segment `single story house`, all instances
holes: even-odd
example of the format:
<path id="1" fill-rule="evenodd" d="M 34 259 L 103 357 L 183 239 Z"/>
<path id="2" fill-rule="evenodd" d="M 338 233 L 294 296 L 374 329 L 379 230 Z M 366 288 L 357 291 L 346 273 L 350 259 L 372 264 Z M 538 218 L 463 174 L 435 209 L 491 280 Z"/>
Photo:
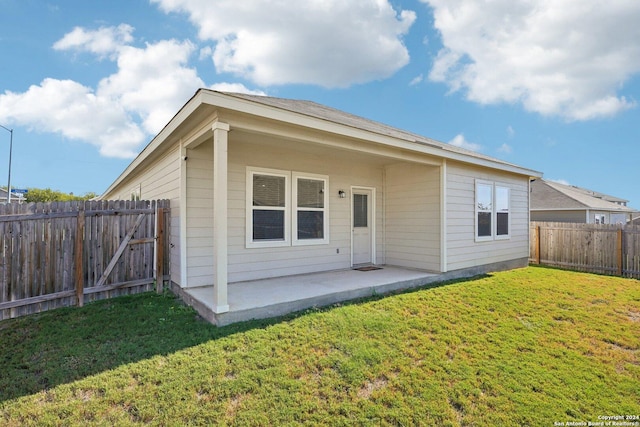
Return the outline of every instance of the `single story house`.
<path id="1" fill-rule="evenodd" d="M 349 269 L 363 265 L 383 265 L 440 273 L 458 271 L 463 275 L 528 265 L 529 251 L 529 181 L 542 175 L 538 172 L 356 116 L 312 102 L 200 89 L 103 194 L 101 199 L 171 199 L 171 285 L 179 291 L 212 286 L 210 306 L 215 315 L 229 311 L 228 291 L 238 283 L 279 277 Z"/>
<path id="2" fill-rule="evenodd" d="M 636 211 L 627 206 L 628 200 L 623 199 L 575 186 L 563 184 L 538 178 L 531 182 L 531 221 L 601 224 L 624 224 L 631 220 Z"/>

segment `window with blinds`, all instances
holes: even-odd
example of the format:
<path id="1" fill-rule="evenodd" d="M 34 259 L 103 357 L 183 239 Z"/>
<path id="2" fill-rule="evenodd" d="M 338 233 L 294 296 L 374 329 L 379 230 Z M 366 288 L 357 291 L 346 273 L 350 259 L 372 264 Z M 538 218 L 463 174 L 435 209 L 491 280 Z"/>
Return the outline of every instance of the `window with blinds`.
<path id="1" fill-rule="evenodd" d="M 295 211 L 294 216 L 294 244 L 324 243 L 327 234 L 326 223 L 327 191 L 326 192 L 327 180 L 325 177 L 315 176 L 311 177 L 294 173 L 294 207 Z"/>
<path id="2" fill-rule="evenodd" d="M 247 226 L 246 247 L 266 247 L 319 244 L 328 243 L 328 176 L 285 171 L 247 167 Z"/>
<path id="3" fill-rule="evenodd" d="M 249 214 L 251 218 L 251 242 L 286 242 L 286 222 L 287 176 L 283 175 L 269 174 L 257 172 L 251 173 L 251 211 Z"/>
<path id="4" fill-rule="evenodd" d="M 488 181 L 476 180 L 475 193 L 475 209 L 476 219 L 475 223 L 476 231 L 476 241 L 486 241 L 504 239 L 510 239 L 510 188 Z"/>

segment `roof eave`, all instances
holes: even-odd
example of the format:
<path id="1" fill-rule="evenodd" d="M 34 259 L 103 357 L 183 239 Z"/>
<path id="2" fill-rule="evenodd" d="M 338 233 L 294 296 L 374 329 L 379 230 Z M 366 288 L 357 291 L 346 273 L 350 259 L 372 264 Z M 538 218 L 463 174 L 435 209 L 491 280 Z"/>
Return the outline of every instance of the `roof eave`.
<path id="1" fill-rule="evenodd" d="M 541 172 L 496 160 L 491 160 L 461 153 L 452 152 L 436 144 L 430 145 L 426 142 L 406 140 L 365 130 L 294 112 L 240 98 L 209 90 L 203 90 L 201 94 L 203 102 L 223 108 L 256 115 L 290 124 L 301 126 L 357 139 L 369 141 L 425 154 L 432 156 L 476 165 L 501 170 L 534 178 L 543 177 Z"/>
<path id="2" fill-rule="evenodd" d="M 216 107 L 258 116 L 286 123 L 344 136 L 408 150 L 444 159 L 457 161 L 526 176 L 530 178 L 542 178 L 541 172 L 500 161 L 450 151 L 436 144 L 431 145 L 423 141 L 410 141 L 314 117 L 236 97 L 216 91 L 200 88 L 194 94 L 167 124 L 147 145 L 108 188 L 102 194 L 107 194 L 125 180 L 127 176 L 135 170 L 170 137 L 189 116 L 201 105 L 206 104 Z"/>

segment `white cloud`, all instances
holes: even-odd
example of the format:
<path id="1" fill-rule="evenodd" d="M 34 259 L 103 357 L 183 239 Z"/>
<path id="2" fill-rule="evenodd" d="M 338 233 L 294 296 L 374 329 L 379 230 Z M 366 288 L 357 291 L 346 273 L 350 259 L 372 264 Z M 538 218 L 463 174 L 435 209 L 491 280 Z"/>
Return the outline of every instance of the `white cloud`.
<path id="1" fill-rule="evenodd" d="M 416 85 L 422 82 L 424 78 L 423 74 L 421 74 L 412 79 L 409 85 L 412 86 Z"/>
<path id="2" fill-rule="evenodd" d="M 463 134 L 458 134 L 448 143 L 457 147 L 473 151 L 480 151 L 482 148 L 482 146 L 476 143 L 473 143 L 466 140 Z"/>
<path id="3" fill-rule="evenodd" d="M 132 33 L 134 28 L 126 24 L 122 24 L 116 27 L 102 27 L 97 30 L 90 30 L 80 27 L 76 27 L 53 45 L 54 50 L 74 50 L 88 52 L 104 57 L 115 53 L 123 46 L 133 41 Z"/>
<path id="4" fill-rule="evenodd" d="M 444 46 L 437 55 L 429 75 L 430 80 L 446 83 L 452 91 L 463 90 L 468 99 L 482 104 L 521 103 L 525 109 L 545 115 L 555 115 L 570 120 L 586 120 L 614 115 L 635 106 L 636 102 L 618 94 L 626 80 L 640 71 L 640 3 L 636 0 L 617 0 L 613 3 L 594 0 L 566 0 L 493 1 L 461 0 L 420 0 L 433 8 L 436 28 L 440 31 Z"/>
<path id="5" fill-rule="evenodd" d="M 289 84 L 312 84 L 328 87 L 342 87 L 388 77 L 409 62 L 409 54 L 402 40 L 415 20 L 415 12 L 406 10 L 397 12 L 386 0 L 367 0 L 349 1 L 337 0 L 294 2 L 271 0 L 222 0 L 214 2 L 195 0 L 153 0 L 164 12 L 185 12 L 193 24 L 198 27 L 200 39 L 214 41 L 213 61 L 218 72 L 233 73 L 263 86 Z"/>
<path id="6" fill-rule="evenodd" d="M 509 154 L 513 151 L 511 146 L 505 143 L 504 143 L 498 148 L 498 152 Z"/>
<path id="7" fill-rule="evenodd" d="M 31 86 L 26 92 L 19 94 L 10 92 L 0 95 L 0 117 L 11 122 L 41 132 L 59 133 L 67 138 L 89 142 L 99 147 L 101 154 L 110 157 L 132 157 L 136 154 L 133 149 L 144 140 L 144 134 L 134 122 L 122 106 L 106 97 L 96 96 L 92 89 L 70 80 L 45 79 L 39 86 Z"/>
<path id="8" fill-rule="evenodd" d="M 128 46 L 121 48 L 118 57 L 118 72 L 100 81 L 97 91 L 98 95 L 116 99 L 127 110 L 141 117 L 144 130 L 149 134 L 156 134 L 170 120 L 179 108 L 200 87 L 204 87 L 204 82 L 199 78 L 195 69 L 186 67 L 189 58 L 196 48 L 189 42 L 178 42 L 174 40 L 164 40 L 153 44 L 148 44 L 144 49 Z"/>
<path id="9" fill-rule="evenodd" d="M 85 51 L 117 61 L 118 68 L 115 73 L 102 79 L 95 89 L 70 80 L 44 79 L 41 84 L 32 86 L 24 93 L 6 92 L 0 95 L 0 117 L 3 121 L 25 126 L 36 131 L 57 133 L 67 138 L 87 142 L 97 146 L 103 156 L 127 158 L 134 157 L 139 146 L 147 139 L 161 130 L 190 96 L 200 87 L 205 86 L 194 69 L 187 66 L 188 59 L 195 49 L 193 43 L 164 40 L 139 48 L 128 45 L 132 28 L 126 25 L 93 31 L 77 27 L 54 45 L 58 48 Z"/>
<path id="10" fill-rule="evenodd" d="M 199 54 L 199 60 L 202 60 L 207 59 L 212 57 L 213 53 L 213 49 L 209 46 L 204 46 L 206 47 L 201 48 Z"/>
<path id="11" fill-rule="evenodd" d="M 512 138 L 514 137 L 516 133 L 514 129 L 510 124 L 507 128 L 507 133 L 510 138 Z"/>
<path id="12" fill-rule="evenodd" d="M 210 89 L 222 92 L 228 92 L 241 93 L 251 95 L 265 96 L 268 95 L 264 92 L 259 90 L 252 90 L 248 88 L 242 84 L 238 83 L 227 83 L 223 82 L 221 83 L 217 83 L 210 86 Z"/>

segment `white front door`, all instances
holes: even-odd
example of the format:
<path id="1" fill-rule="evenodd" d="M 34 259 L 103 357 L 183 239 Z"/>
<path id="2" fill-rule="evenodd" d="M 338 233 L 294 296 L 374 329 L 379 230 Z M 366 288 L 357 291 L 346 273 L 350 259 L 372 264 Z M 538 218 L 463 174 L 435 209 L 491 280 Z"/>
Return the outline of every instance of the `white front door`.
<path id="1" fill-rule="evenodd" d="M 363 189 L 354 189 L 352 192 L 352 265 L 360 264 L 373 263 L 373 251 L 372 246 L 373 242 L 372 205 L 372 191 Z"/>

